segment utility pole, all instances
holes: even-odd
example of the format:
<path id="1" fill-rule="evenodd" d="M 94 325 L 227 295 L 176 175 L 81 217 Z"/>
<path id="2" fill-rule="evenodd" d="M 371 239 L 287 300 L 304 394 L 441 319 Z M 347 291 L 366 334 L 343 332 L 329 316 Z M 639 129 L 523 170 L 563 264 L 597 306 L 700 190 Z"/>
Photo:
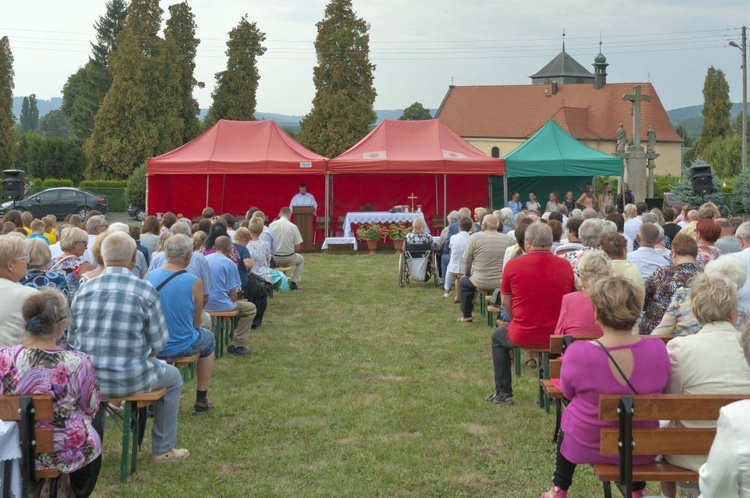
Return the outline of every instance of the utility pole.
<path id="1" fill-rule="evenodd" d="M 741 50 L 742 59 L 743 83 L 743 99 L 742 122 L 742 170 L 743 174 L 747 172 L 747 90 L 748 86 L 747 77 L 747 30 L 746 26 L 742 26 L 742 37 L 741 46 L 732 40 L 728 44 Z"/>

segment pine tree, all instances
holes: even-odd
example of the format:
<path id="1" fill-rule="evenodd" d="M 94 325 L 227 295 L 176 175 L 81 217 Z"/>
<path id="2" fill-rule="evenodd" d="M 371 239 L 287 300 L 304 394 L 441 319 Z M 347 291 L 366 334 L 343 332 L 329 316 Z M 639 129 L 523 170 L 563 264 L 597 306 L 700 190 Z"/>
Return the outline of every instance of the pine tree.
<path id="1" fill-rule="evenodd" d="M 249 121 L 255 119 L 254 115 L 257 103 L 256 94 L 260 77 L 257 67 L 257 58 L 263 55 L 267 49 L 262 45 L 266 35 L 258 29 L 255 23 L 250 23 L 245 14 L 240 21 L 238 25 L 229 32 L 229 39 L 227 43 L 227 65 L 225 70 L 216 74 L 216 87 L 212 95 L 213 102 L 206 117 L 206 125 L 211 125 L 220 119 L 243 120 Z"/>
<path id="2" fill-rule="evenodd" d="M 97 44 L 92 43 L 92 54 L 87 64 L 69 77 L 63 88 L 63 103 L 62 108 L 77 139 L 82 142 L 88 138 L 92 131 L 95 117 L 100 105 L 111 85 L 111 76 L 109 72 L 109 56 L 117 49 L 117 38 L 124 25 L 127 13 L 127 3 L 123 0 L 109 0 L 106 5 L 106 13 L 95 22 Z"/>
<path id="3" fill-rule="evenodd" d="M 35 93 L 23 98 L 21 114 L 19 120 L 23 133 L 27 133 L 38 129 L 39 123 L 39 111 Z"/>
<path id="4" fill-rule="evenodd" d="M 14 82 L 13 57 L 10 46 L 8 37 L 6 36 L 0 38 L 0 167 L 5 168 L 13 168 L 16 139 L 13 128 L 15 120 L 12 110 L 12 105 Z"/>
<path id="5" fill-rule="evenodd" d="M 87 178 L 124 179 L 140 164 L 160 151 L 160 121 L 164 117 L 158 115 L 159 108 L 153 105 L 160 101 L 159 94 L 165 91 L 160 85 L 158 59 L 163 42 L 158 35 L 163 11 L 158 4 L 158 0 L 132 0 L 125 27 L 118 40 L 118 49 L 110 57 L 110 72 L 112 76 L 112 86 L 104 99 L 96 116 L 92 133 L 85 146 L 89 161 Z"/>
<path id="6" fill-rule="evenodd" d="M 730 121 L 730 113 L 732 105 L 729 95 L 729 87 L 723 71 L 710 66 L 707 72 L 703 88 L 704 102 L 702 113 L 704 120 L 700 135 L 694 146 L 697 156 L 715 139 L 730 136 L 732 132 Z"/>
<path id="7" fill-rule="evenodd" d="M 373 73 L 375 66 L 369 62 L 369 24 L 362 19 L 357 18 L 352 8 L 352 0 L 331 0 L 326 9 L 324 19 L 317 24 L 318 32 L 315 44 L 317 60 L 313 78 L 316 89 L 312 111 L 302 119 L 299 139 L 305 146 L 322 155 L 333 157 L 339 155 L 365 136 L 376 119 L 373 104 L 377 94 L 373 85 Z"/>
<path id="8" fill-rule="evenodd" d="M 166 107 L 165 112 L 174 112 L 176 130 L 181 144 L 194 138 L 200 131 L 200 124 L 198 118 L 199 106 L 197 100 L 193 96 L 193 89 L 198 84 L 194 76 L 196 51 L 200 41 L 195 35 L 196 27 L 194 15 L 186 1 L 169 7 L 170 17 L 166 24 L 165 35 L 165 47 L 163 61 L 163 75 L 169 75 L 168 80 L 164 82 L 172 87 L 165 95 L 164 103 Z"/>
<path id="9" fill-rule="evenodd" d="M 430 111 L 423 106 L 420 102 L 415 102 L 404 110 L 399 120 L 427 120 L 432 119 Z"/>

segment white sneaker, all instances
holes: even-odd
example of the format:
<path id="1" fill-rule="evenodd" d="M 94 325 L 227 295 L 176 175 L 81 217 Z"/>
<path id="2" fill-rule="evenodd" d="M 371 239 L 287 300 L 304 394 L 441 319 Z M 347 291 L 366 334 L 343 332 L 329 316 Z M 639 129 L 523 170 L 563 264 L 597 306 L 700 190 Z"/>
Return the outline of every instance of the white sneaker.
<path id="1" fill-rule="evenodd" d="M 447 298 L 449 297 L 449 293 L 447 292 L 446 291 L 443 295 L 443 298 Z"/>

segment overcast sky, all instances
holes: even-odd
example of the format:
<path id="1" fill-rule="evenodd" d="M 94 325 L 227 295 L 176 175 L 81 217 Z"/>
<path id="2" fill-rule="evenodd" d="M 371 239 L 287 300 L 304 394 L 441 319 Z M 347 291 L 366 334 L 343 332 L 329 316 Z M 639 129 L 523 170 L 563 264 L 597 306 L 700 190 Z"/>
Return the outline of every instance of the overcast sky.
<path id="1" fill-rule="evenodd" d="M 489 85 L 530 84 L 528 76 L 539 70 L 560 51 L 565 30 L 566 51 L 591 71 L 601 32 L 610 82 L 653 82 L 667 110 L 702 103 L 702 88 L 707 68 L 712 64 L 726 73 L 732 101 L 742 101 L 741 52 L 727 44 L 731 40 L 741 43 L 740 26 L 750 24 L 750 0 L 641 0 L 621 1 L 581 0 L 353 0 L 355 13 L 370 23 L 370 58 L 375 65 L 376 109 L 401 109 L 418 100 L 427 108 L 438 108 L 449 85 Z M 196 17 L 197 35 L 201 40 L 196 61 L 196 78 L 207 86 L 194 92 L 202 108 L 210 105 L 215 73 L 224 69 L 227 34 L 245 13 L 266 35 L 267 52 L 259 59 L 260 80 L 257 99 L 257 111 L 304 115 L 309 112 L 314 92 L 312 69 L 315 64 L 316 23 L 322 20 L 327 0 L 188 0 Z M 59 96 L 66 79 L 86 62 L 94 36 L 93 22 L 105 12 L 105 0 L 1 0 L 0 36 L 8 35 L 15 62 L 15 96 L 35 93 L 40 100 Z M 171 2 L 162 1 L 161 6 L 167 14 Z"/>

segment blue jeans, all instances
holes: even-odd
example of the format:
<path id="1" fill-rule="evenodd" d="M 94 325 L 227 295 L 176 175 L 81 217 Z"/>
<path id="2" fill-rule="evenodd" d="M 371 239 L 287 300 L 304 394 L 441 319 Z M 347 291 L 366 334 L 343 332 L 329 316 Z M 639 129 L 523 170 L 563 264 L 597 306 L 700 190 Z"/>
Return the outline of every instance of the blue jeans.
<path id="1" fill-rule="evenodd" d="M 205 358 L 214 353 L 214 336 L 212 332 L 204 328 L 199 328 L 198 330 L 199 334 L 195 341 L 190 346 L 188 349 L 181 353 L 170 357 L 165 357 L 158 355 L 156 356 L 160 358 L 175 358 L 188 357 L 196 354 L 200 354 L 200 358 Z"/>
<path id="2" fill-rule="evenodd" d="M 176 442 L 178 415 L 179 404 L 183 383 L 182 376 L 178 368 L 167 364 L 164 373 L 158 377 L 152 389 L 167 388 L 165 397 L 154 402 L 154 418 L 152 434 L 152 454 L 161 455 L 173 449 Z"/>

